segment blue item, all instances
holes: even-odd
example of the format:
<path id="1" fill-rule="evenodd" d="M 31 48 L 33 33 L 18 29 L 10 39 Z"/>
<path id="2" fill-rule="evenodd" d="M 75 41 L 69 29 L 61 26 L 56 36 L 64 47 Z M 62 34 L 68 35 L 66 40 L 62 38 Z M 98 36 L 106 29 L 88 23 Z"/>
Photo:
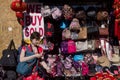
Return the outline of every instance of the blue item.
<path id="1" fill-rule="evenodd" d="M 84 56 L 80 54 L 81 55 L 75 55 L 73 58 L 73 60 L 77 62 L 78 61 L 83 61 L 84 57 Z"/>
<path id="2" fill-rule="evenodd" d="M 36 58 L 23 62 L 19 62 L 16 69 L 16 72 L 23 75 L 28 75 L 32 73 L 33 67 L 37 64 L 35 64 L 37 60 Z M 29 56 L 34 55 L 34 53 L 29 51 L 28 47 L 26 47 L 26 51 L 25 56 Z"/>
<path id="3" fill-rule="evenodd" d="M 60 28 L 65 29 L 66 27 L 66 26 L 65 22 L 62 22 Z"/>

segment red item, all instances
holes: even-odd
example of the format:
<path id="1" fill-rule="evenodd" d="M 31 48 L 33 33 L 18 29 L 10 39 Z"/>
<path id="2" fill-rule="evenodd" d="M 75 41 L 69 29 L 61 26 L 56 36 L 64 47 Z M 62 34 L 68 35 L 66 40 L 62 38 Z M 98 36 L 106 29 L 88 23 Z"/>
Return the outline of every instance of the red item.
<path id="1" fill-rule="evenodd" d="M 40 53 L 44 50 L 43 49 L 42 47 L 38 47 L 38 53 Z"/>
<path id="2" fill-rule="evenodd" d="M 23 18 L 24 17 L 22 12 L 16 12 L 16 17 L 19 18 Z"/>
<path id="3" fill-rule="evenodd" d="M 91 77 L 90 80 L 97 80 L 96 77 Z"/>
<path id="4" fill-rule="evenodd" d="M 119 41 L 120 39 L 120 20 L 116 19 L 115 22 L 115 27 L 114 25 L 115 30 L 114 28 L 115 32 L 114 30 L 114 35 L 118 37 Z"/>
<path id="5" fill-rule="evenodd" d="M 16 0 L 12 2 L 11 5 L 11 9 L 16 12 L 18 11 L 21 12 L 26 10 L 27 6 L 28 5 L 24 2 L 21 1 L 23 0 Z"/>
<path id="6" fill-rule="evenodd" d="M 24 20 L 22 18 L 18 18 L 18 23 L 23 26 L 24 26 Z"/>
<path id="7" fill-rule="evenodd" d="M 44 78 L 41 78 L 38 74 L 38 72 L 34 72 L 36 73 L 33 73 L 29 76 L 28 77 L 24 77 L 23 80 L 44 80 Z"/>

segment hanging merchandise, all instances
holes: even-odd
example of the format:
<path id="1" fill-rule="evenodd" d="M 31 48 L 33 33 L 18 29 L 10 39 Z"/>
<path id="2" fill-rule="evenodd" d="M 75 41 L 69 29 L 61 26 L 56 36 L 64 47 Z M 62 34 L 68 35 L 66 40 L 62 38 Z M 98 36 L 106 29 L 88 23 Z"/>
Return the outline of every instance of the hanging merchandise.
<path id="1" fill-rule="evenodd" d="M 78 7 L 77 6 L 76 11 L 75 17 L 79 19 L 80 20 L 86 20 L 87 15 L 86 17 L 86 11 L 85 13 L 84 7 Z"/>
<path id="2" fill-rule="evenodd" d="M 106 28 L 99 28 L 99 35 L 104 36 L 108 36 L 109 34 L 107 26 Z"/>
<path id="3" fill-rule="evenodd" d="M 7 67 L 12 68 L 14 69 L 17 65 L 17 57 L 18 53 L 16 48 L 15 47 L 14 41 L 12 40 L 11 40 L 9 45 L 7 49 L 3 50 L 2 54 L 3 54 L 2 58 L 0 60 L 0 64 L 5 68 L 9 68 Z M 13 50 L 12 48 L 13 46 Z"/>
<path id="4" fill-rule="evenodd" d="M 80 28 L 79 20 L 77 18 L 73 18 L 71 23 L 70 24 L 69 29 L 72 30 L 79 30 Z"/>
<path id="5" fill-rule="evenodd" d="M 62 11 L 57 7 L 55 7 L 51 9 L 52 18 L 58 20 L 61 18 L 62 15 Z"/>
<path id="6" fill-rule="evenodd" d="M 24 18 L 24 13 L 22 12 L 16 12 L 16 17 L 19 18 Z"/>
<path id="7" fill-rule="evenodd" d="M 74 41 L 73 40 L 70 40 L 66 41 L 62 41 L 61 44 L 61 48 L 60 48 L 62 53 L 70 54 L 74 54 L 76 51 L 76 46 Z"/>
<path id="8" fill-rule="evenodd" d="M 41 13 L 43 17 L 46 17 L 51 15 L 51 10 L 49 6 L 47 5 L 43 6 L 41 9 Z"/>
<path id="9" fill-rule="evenodd" d="M 95 17 L 93 18 L 95 18 L 96 14 L 96 8 L 92 6 L 90 6 L 89 8 L 88 6 L 87 12 L 87 16 L 91 18 Z"/>
<path id="10" fill-rule="evenodd" d="M 74 15 L 75 14 L 73 9 L 70 5 L 66 4 L 65 4 L 62 9 L 63 15 L 66 20 L 72 20 Z"/>
<path id="11" fill-rule="evenodd" d="M 62 40 L 71 39 L 71 33 L 69 29 L 67 28 L 65 28 L 62 32 Z"/>
<path id="12" fill-rule="evenodd" d="M 115 31 L 114 35 L 118 37 L 118 40 L 120 40 L 120 27 L 119 22 L 120 24 L 120 20 L 116 19 L 115 18 L 115 22 L 114 31 L 115 29 L 114 33 Z"/>
<path id="13" fill-rule="evenodd" d="M 76 52 L 76 48 L 75 43 L 73 40 L 69 40 L 68 43 L 68 53 L 71 54 L 75 53 Z"/>
<path id="14" fill-rule="evenodd" d="M 22 12 L 26 10 L 27 6 L 27 4 L 21 0 L 14 0 L 11 4 L 11 9 L 16 12 Z"/>
<path id="15" fill-rule="evenodd" d="M 54 34 L 54 28 L 53 24 L 49 21 L 47 21 L 45 25 L 45 36 L 48 37 L 52 37 Z"/>
<path id="16" fill-rule="evenodd" d="M 76 46 L 76 51 L 83 51 L 88 49 L 88 41 L 86 40 L 84 41 L 79 41 L 75 42 Z"/>
<path id="17" fill-rule="evenodd" d="M 83 61 L 84 57 L 81 53 L 80 55 L 74 55 L 73 59 L 75 62 L 82 61 Z"/>
<path id="18" fill-rule="evenodd" d="M 60 24 L 60 28 L 63 29 L 67 28 L 68 26 L 68 22 L 66 21 L 62 21 Z"/>
<path id="19" fill-rule="evenodd" d="M 98 11 L 97 16 L 97 20 L 100 21 L 104 20 L 108 20 L 109 16 L 109 13 L 107 11 L 103 10 L 104 11 Z"/>
<path id="20" fill-rule="evenodd" d="M 80 30 L 78 34 L 78 39 L 87 39 L 87 27 L 81 27 L 79 28 Z"/>

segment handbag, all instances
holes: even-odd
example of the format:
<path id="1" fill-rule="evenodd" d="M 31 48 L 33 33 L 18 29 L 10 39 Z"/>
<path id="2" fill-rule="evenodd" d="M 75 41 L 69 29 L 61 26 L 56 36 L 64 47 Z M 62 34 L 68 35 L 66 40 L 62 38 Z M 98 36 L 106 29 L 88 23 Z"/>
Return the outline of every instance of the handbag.
<path id="1" fill-rule="evenodd" d="M 10 68 L 16 67 L 17 63 L 17 58 L 18 52 L 16 48 L 15 47 L 14 41 L 12 40 L 11 40 L 9 45 L 8 48 L 3 50 L 2 55 L 3 55 L 1 59 L 0 58 L 0 63 L 2 66 L 7 68 L 7 70 L 9 66 L 9 68 L 12 67 Z M 13 46 L 13 50 L 12 48 Z"/>
<path id="2" fill-rule="evenodd" d="M 72 22 L 70 24 L 69 29 L 72 30 L 79 30 L 80 28 L 79 20 L 77 18 L 73 18 Z"/>
<path id="3" fill-rule="evenodd" d="M 71 38 L 71 33 L 69 29 L 67 28 L 65 28 L 62 32 L 62 40 L 69 39 Z"/>
<path id="4" fill-rule="evenodd" d="M 79 41 L 75 42 L 76 46 L 76 51 L 80 51 L 87 50 L 88 49 L 88 45 L 86 44 L 88 44 L 87 40 L 83 41 Z"/>
<path id="5" fill-rule="evenodd" d="M 74 14 L 73 8 L 67 4 L 66 3 L 63 7 L 62 11 L 63 13 L 64 18 L 67 20 L 71 20 L 73 18 Z"/>
<path id="6" fill-rule="evenodd" d="M 80 28 L 80 32 L 78 34 L 78 39 L 86 39 L 87 37 L 87 27 L 80 27 L 79 30 Z"/>
<path id="7" fill-rule="evenodd" d="M 99 35 L 104 36 L 108 36 L 109 35 L 108 28 L 100 28 L 99 26 Z"/>
<path id="8" fill-rule="evenodd" d="M 52 18 L 55 19 L 59 19 L 61 17 L 62 13 L 62 12 L 58 7 L 54 7 L 55 8 L 52 8 L 51 12 L 52 14 Z"/>
<path id="9" fill-rule="evenodd" d="M 103 20 L 107 20 L 109 16 L 107 11 L 99 11 L 97 14 L 97 20 L 102 21 Z"/>
<path id="10" fill-rule="evenodd" d="M 16 72 L 23 75 L 30 75 L 32 73 L 33 67 L 34 67 L 37 60 L 36 58 L 23 62 L 19 62 L 16 69 Z M 26 56 L 30 56 L 34 54 L 34 53 L 29 51 L 28 47 L 26 47 L 25 57 Z"/>
<path id="11" fill-rule="evenodd" d="M 88 40 L 88 49 L 91 50 L 95 50 L 95 40 Z"/>
<path id="12" fill-rule="evenodd" d="M 43 17 L 46 17 L 51 15 L 51 11 L 49 6 L 45 5 L 47 6 L 45 6 L 41 8 L 41 13 Z"/>

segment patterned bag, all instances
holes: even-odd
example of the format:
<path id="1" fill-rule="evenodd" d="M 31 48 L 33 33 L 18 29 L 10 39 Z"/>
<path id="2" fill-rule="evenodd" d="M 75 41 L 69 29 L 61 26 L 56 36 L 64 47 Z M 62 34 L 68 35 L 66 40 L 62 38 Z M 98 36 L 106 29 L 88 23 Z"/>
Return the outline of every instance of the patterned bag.
<path id="1" fill-rule="evenodd" d="M 62 7 L 64 8 L 62 10 L 64 18 L 67 20 L 72 20 L 73 16 L 74 16 L 74 12 L 72 8 L 70 8 L 72 7 L 66 4 Z"/>
<path id="2" fill-rule="evenodd" d="M 79 30 L 80 28 L 79 20 L 76 18 L 74 18 L 70 24 L 69 29 L 72 30 Z"/>
<path id="3" fill-rule="evenodd" d="M 109 16 L 107 11 L 99 11 L 97 14 L 97 20 L 102 21 L 103 20 L 107 20 Z"/>
<path id="4" fill-rule="evenodd" d="M 83 7 L 77 7 L 76 10 L 77 10 L 75 16 L 77 18 L 80 20 L 86 20 L 86 13 Z"/>
<path id="5" fill-rule="evenodd" d="M 80 51 L 87 50 L 88 49 L 88 45 L 86 44 L 88 44 L 87 40 L 83 41 L 78 41 L 74 44 L 76 44 L 76 51 Z"/>
<path id="6" fill-rule="evenodd" d="M 108 36 L 109 35 L 108 28 L 99 28 L 99 35 L 106 36 Z"/>
<path id="7" fill-rule="evenodd" d="M 61 48 L 60 48 L 62 53 L 68 53 L 68 42 L 66 41 L 62 41 L 61 44 Z"/>
<path id="8" fill-rule="evenodd" d="M 71 38 L 71 33 L 69 29 L 67 28 L 65 28 L 62 32 L 62 40 L 69 39 Z"/>
<path id="9" fill-rule="evenodd" d="M 53 7 L 55 8 L 52 8 L 51 12 L 52 14 L 52 18 L 55 19 L 59 19 L 60 18 L 62 14 L 61 10 L 57 7 Z"/>
<path id="10" fill-rule="evenodd" d="M 47 21 L 45 25 L 45 36 L 48 37 L 52 37 L 54 33 L 54 28 L 53 24 L 49 21 Z"/>
<path id="11" fill-rule="evenodd" d="M 72 54 L 76 52 L 76 46 L 74 41 L 73 40 L 69 40 L 68 43 L 68 53 Z"/>
<path id="12" fill-rule="evenodd" d="M 46 17 L 51 15 L 51 11 L 49 6 L 47 5 L 41 8 L 41 13 L 43 17 Z"/>

